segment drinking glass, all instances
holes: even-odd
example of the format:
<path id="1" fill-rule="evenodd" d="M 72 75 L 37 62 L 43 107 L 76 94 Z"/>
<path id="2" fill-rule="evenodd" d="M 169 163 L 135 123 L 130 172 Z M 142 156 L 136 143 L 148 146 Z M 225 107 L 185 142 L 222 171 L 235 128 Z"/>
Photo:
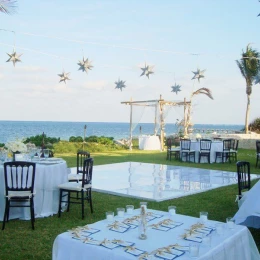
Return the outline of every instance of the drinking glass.
<path id="1" fill-rule="evenodd" d="M 112 222 L 114 219 L 114 212 L 110 211 L 106 212 L 106 220 L 110 222 Z"/>
<path id="2" fill-rule="evenodd" d="M 168 211 L 171 216 L 175 215 L 176 213 L 176 206 L 168 206 Z"/>
<path id="3" fill-rule="evenodd" d="M 233 219 L 231 218 L 233 217 L 227 217 L 226 220 L 227 225 L 228 229 L 234 229 L 235 225 L 235 223 Z"/>
<path id="4" fill-rule="evenodd" d="M 125 209 L 126 208 L 117 208 L 117 216 L 121 218 L 123 218 L 124 217 Z"/>
<path id="5" fill-rule="evenodd" d="M 130 215 L 132 215 L 134 210 L 134 206 L 132 205 L 126 205 L 126 213 Z"/>
<path id="6" fill-rule="evenodd" d="M 48 158 L 49 156 L 49 149 L 45 149 L 43 150 L 44 156 L 44 158 Z"/>
<path id="7" fill-rule="evenodd" d="M 208 212 L 200 212 L 200 220 L 203 222 L 201 223 L 206 223 L 208 219 Z"/>
<path id="8" fill-rule="evenodd" d="M 196 243 L 190 243 L 189 246 L 189 253 L 191 258 L 197 258 L 199 255 L 199 251 L 200 245 Z"/>

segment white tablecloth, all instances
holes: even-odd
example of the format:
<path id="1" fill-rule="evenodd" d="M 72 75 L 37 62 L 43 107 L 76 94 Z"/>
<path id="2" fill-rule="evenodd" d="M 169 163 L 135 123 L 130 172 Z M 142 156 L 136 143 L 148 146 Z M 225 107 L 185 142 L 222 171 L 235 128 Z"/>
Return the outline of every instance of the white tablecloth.
<path id="1" fill-rule="evenodd" d="M 101 241 L 106 238 L 110 240 L 117 239 L 130 242 L 134 242 L 136 248 L 149 252 L 162 247 L 177 243 L 183 246 L 187 246 L 191 243 L 181 238 L 181 237 L 193 224 L 198 223 L 199 219 L 192 217 L 181 215 L 175 215 L 174 220 L 182 222 L 185 224 L 165 232 L 149 228 L 147 232 L 148 236 L 147 240 L 142 240 L 138 239 L 138 228 L 130 229 L 124 233 L 120 233 L 108 230 L 108 222 L 105 220 L 97 222 L 88 226 L 101 230 L 101 231 L 91 235 L 94 239 Z M 215 231 L 211 234 L 212 238 L 211 247 L 200 243 L 200 256 L 195 259 L 226 260 L 248 260 L 259 259 L 259 252 L 249 230 L 245 226 L 237 226 L 232 230 L 224 228 L 224 235 L 213 234 L 217 231 Z M 136 257 L 125 252 L 123 247 L 119 247 L 112 250 L 101 246 L 86 244 L 79 240 L 73 239 L 71 234 L 68 231 L 57 236 L 54 242 L 52 254 L 54 260 L 70 260 L 75 259 L 80 260 L 89 259 L 93 259 L 97 260 L 102 259 L 120 260 L 129 259 L 137 259 Z M 164 218 L 159 218 L 147 223 L 148 225 L 156 223 L 165 218 L 169 218 L 168 213 L 159 211 L 152 211 L 157 213 L 164 214 Z M 179 257 L 180 260 L 190 259 L 189 253 L 185 251 L 185 254 Z M 208 221 L 207 225 L 214 225 L 220 222 Z M 135 214 L 139 213 L 140 209 L 135 210 Z"/>
<path id="2" fill-rule="evenodd" d="M 211 147 L 210 158 L 210 163 L 214 163 L 215 161 L 216 152 L 219 151 L 223 151 L 223 142 L 221 141 L 212 141 Z M 200 142 L 198 141 L 191 141 L 191 146 L 190 150 L 194 150 L 195 152 L 195 162 L 198 162 L 199 160 Z M 201 159 L 201 163 L 207 163 L 207 159 L 206 157 L 202 157 Z M 221 161 L 216 161 L 219 162 Z"/>
<path id="3" fill-rule="evenodd" d="M 242 197 L 241 202 L 242 204 L 239 209 L 237 213 L 235 214 L 234 219 L 237 224 L 241 224 L 249 227 L 260 228 L 260 205 L 259 201 L 260 187 L 260 181 L 258 181 L 246 194 L 246 195 Z"/>
<path id="4" fill-rule="evenodd" d="M 160 142 L 159 137 L 154 135 L 150 136 L 143 135 L 139 137 L 139 149 L 142 150 L 161 150 L 161 146 Z"/>
<path id="5" fill-rule="evenodd" d="M 36 193 L 34 198 L 35 218 L 49 216 L 58 213 L 59 196 L 59 192 L 58 185 L 67 181 L 68 180 L 67 167 L 66 162 L 62 160 L 61 162 L 54 164 L 40 164 L 36 163 L 36 168 L 35 181 L 34 188 Z M 4 171 L 2 164 L 0 167 L 0 220 L 3 220 L 4 211 L 5 207 L 5 194 Z M 10 208 L 10 219 L 18 218 L 23 219 L 30 219 L 30 208 Z"/>

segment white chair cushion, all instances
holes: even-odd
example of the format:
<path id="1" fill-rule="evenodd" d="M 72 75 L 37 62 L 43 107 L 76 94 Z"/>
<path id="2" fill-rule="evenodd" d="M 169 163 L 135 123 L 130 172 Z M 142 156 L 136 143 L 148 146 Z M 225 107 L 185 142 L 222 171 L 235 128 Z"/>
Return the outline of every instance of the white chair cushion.
<path id="1" fill-rule="evenodd" d="M 82 180 L 82 174 L 81 173 L 77 174 L 71 173 L 69 174 L 68 175 L 68 180 L 71 181 L 78 181 Z"/>
<path id="2" fill-rule="evenodd" d="M 66 182 L 68 183 L 64 183 L 57 186 L 61 189 L 76 191 L 81 191 L 82 189 L 82 183 L 80 182 Z M 83 189 L 85 190 L 89 188 L 91 188 L 92 185 L 90 184 L 86 184 L 88 185 L 85 185 Z"/>
<path id="3" fill-rule="evenodd" d="M 176 152 L 180 151 L 180 148 L 178 147 L 174 148 L 169 149 L 169 151 L 174 152 Z"/>
<path id="4" fill-rule="evenodd" d="M 20 198 L 24 197 L 28 197 L 28 199 L 32 197 L 34 194 L 29 191 L 9 191 L 8 194 L 8 196 L 5 196 L 9 198 L 7 199 L 11 199 L 15 197 L 22 197 Z"/>

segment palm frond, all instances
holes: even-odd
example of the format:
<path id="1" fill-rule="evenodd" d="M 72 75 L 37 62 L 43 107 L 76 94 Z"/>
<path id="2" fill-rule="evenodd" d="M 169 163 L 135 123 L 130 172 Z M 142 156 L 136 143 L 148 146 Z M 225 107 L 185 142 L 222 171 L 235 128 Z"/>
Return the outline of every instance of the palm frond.
<path id="1" fill-rule="evenodd" d="M 16 12 L 17 4 L 16 6 L 17 2 L 16 0 L 12 1 L 14 0 L 0 0 L 0 12 L 2 12 L 6 14 L 12 14 Z"/>
<path id="2" fill-rule="evenodd" d="M 207 88 L 201 88 L 197 90 L 192 93 L 192 97 L 196 95 L 203 94 L 207 96 L 211 99 L 213 100 L 214 99 L 212 95 L 211 90 Z"/>

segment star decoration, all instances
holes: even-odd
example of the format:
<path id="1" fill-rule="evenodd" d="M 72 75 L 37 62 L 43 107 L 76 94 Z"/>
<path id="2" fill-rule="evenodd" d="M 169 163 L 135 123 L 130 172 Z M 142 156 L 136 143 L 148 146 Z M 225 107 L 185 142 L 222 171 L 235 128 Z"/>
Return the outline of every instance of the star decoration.
<path id="1" fill-rule="evenodd" d="M 203 72 L 204 74 L 205 70 L 203 70 L 197 69 L 197 71 L 192 73 L 194 73 L 194 75 L 192 79 L 198 79 L 199 83 L 200 82 L 200 78 L 204 78 Z"/>
<path id="2" fill-rule="evenodd" d="M 123 90 L 121 89 L 126 87 L 125 83 L 126 82 L 119 79 L 116 83 L 115 81 L 116 87 L 114 88 L 119 89 L 122 91 Z"/>
<path id="3" fill-rule="evenodd" d="M 181 89 L 181 86 L 180 85 L 176 85 L 176 82 L 175 85 L 171 87 L 172 89 L 171 93 L 172 92 L 176 92 L 174 93 L 179 94 L 177 93 L 181 91 L 180 87 Z"/>
<path id="4" fill-rule="evenodd" d="M 79 61 L 78 65 L 80 66 L 79 69 L 80 70 L 82 70 L 82 72 L 86 72 L 87 74 L 88 70 L 90 70 L 94 67 L 91 65 L 91 61 L 90 61 L 87 59 L 85 59 L 84 56 L 82 61 Z"/>
<path id="5" fill-rule="evenodd" d="M 260 72 L 255 76 L 254 80 L 254 84 L 256 84 L 260 83 Z"/>
<path id="6" fill-rule="evenodd" d="M 69 74 L 71 73 L 65 73 L 63 69 L 63 73 L 62 74 L 58 74 L 58 75 L 60 78 L 60 79 L 59 83 L 63 81 L 64 81 L 65 85 L 66 84 L 66 80 L 71 80 L 69 78 Z"/>
<path id="7" fill-rule="evenodd" d="M 14 67 L 16 62 L 21 62 L 20 57 L 22 54 L 17 54 L 15 50 L 12 51 L 14 52 L 10 54 L 8 53 L 6 54 L 10 57 L 9 58 L 6 62 L 13 62 Z"/>
<path id="8" fill-rule="evenodd" d="M 153 66 L 147 65 L 145 64 L 144 68 L 141 68 L 142 72 L 143 71 L 141 75 L 139 76 L 143 76 L 144 75 L 148 77 L 149 80 L 149 75 L 155 73 L 151 70 L 153 70 Z"/>

